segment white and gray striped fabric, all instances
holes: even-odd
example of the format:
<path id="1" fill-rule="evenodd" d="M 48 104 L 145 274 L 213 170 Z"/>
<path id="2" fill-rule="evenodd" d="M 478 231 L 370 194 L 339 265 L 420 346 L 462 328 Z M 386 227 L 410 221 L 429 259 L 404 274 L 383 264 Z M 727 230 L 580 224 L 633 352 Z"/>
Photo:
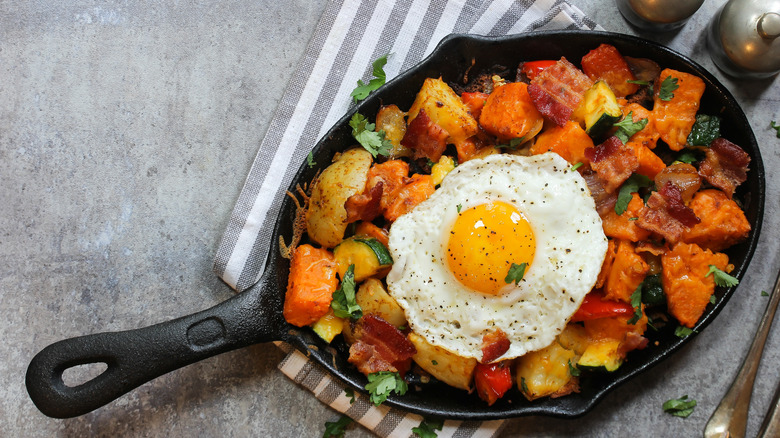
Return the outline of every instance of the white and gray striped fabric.
<path id="1" fill-rule="evenodd" d="M 270 246 L 273 224 L 294 174 L 318 140 L 352 105 L 350 94 L 359 78 L 367 82 L 371 75 L 373 60 L 387 53 L 391 54 L 384 69 L 389 80 L 416 64 L 429 54 L 443 37 L 452 33 L 467 33 L 483 35 L 503 35 L 542 30 L 573 29 L 602 29 L 578 9 L 561 0 L 330 0 L 273 117 L 235 206 L 215 257 L 214 270 L 225 282 L 238 291 L 243 291 L 257 282 L 261 276 Z M 413 437 L 412 429 L 420 424 L 421 417 L 381 406 L 375 407 L 360 395 L 354 404 L 345 403 L 344 387 L 297 351 L 291 351 L 278 367 L 288 376 L 310 390 L 323 402 L 348 415 L 382 437 Z M 447 421 L 440 437 L 488 437 L 497 435 L 501 427 L 501 420 L 482 423 Z"/>

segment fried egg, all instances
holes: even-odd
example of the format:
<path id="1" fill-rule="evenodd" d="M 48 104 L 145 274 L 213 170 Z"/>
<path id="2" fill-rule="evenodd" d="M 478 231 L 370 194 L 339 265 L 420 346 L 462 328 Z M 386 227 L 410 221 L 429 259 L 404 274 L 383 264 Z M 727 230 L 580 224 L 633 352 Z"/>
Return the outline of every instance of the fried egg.
<path id="1" fill-rule="evenodd" d="M 447 175 L 436 192 L 410 212 L 397 219 L 390 228 L 389 249 L 395 263 L 387 278 L 388 290 L 404 310 L 411 328 L 430 343 L 461 356 L 481 360 L 483 336 L 500 328 L 510 340 L 510 348 L 499 360 L 518 357 L 551 344 L 596 282 L 607 248 L 607 240 L 585 179 L 555 152 L 527 157 L 499 154 L 465 162 Z M 526 271 L 518 281 L 521 265 Z"/>

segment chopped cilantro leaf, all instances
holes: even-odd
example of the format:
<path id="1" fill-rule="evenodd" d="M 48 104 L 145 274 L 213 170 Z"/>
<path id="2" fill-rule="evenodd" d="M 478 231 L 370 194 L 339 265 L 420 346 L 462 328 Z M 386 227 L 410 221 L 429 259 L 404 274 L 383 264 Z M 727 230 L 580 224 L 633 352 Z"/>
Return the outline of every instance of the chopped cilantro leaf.
<path id="1" fill-rule="evenodd" d="M 765 291 L 762 290 L 761 292 L 761 296 L 770 296 L 770 294 Z"/>
<path id="2" fill-rule="evenodd" d="M 688 395 L 685 395 L 677 399 L 671 399 L 665 402 L 662 407 L 664 411 L 672 415 L 684 418 L 686 418 L 692 414 L 694 408 L 697 404 L 696 400 L 688 399 Z"/>
<path id="3" fill-rule="evenodd" d="M 462 204 L 457 204 L 456 209 L 457 207 L 457 212 L 460 213 L 462 209 Z"/>
<path id="4" fill-rule="evenodd" d="M 659 98 L 664 101 L 670 101 L 674 96 L 674 91 L 679 87 L 677 78 L 671 76 L 667 76 L 662 82 L 659 91 Z"/>
<path id="5" fill-rule="evenodd" d="M 513 282 L 517 284 L 522 280 L 525 273 L 526 267 L 527 269 L 528 263 L 523 263 L 519 264 L 512 263 L 510 267 L 507 276 L 505 277 L 505 281 L 508 285 Z"/>
<path id="6" fill-rule="evenodd" d="M 716 295 L 711 295 L 709 301 L 712 304 L 716 304 L 717 300 L 715 296 Z"/>
<path id="7" fill-rule="evenodd" d="M 777 131 L 777 135 L 776 133 L 777 138 L 780 138 L 780 124 L 776 124 L 776 122 L 775 121 L 771 121 L 770 126 Z"/>
<path id="8" fill-rule="evenodd" d="M 525 142 L 525 135 L 524 137 L 511 139 L 508 144 L 500 144 L 495 147 L 499 148 L 513 150 L 517 149 L 518 146 Z"/>
<path id="9" fill-rule="evenodd" d="M 435 438 L 438 436 L 435 430 L 442 430 L 444 422 L 444 420 L 424 417 L 419 426 L 412 428 L 412 432 L 416 434 L 421 438 Z"/>
<path id="10" fill-rule="evenodd" d="M 398 372 L 380 371 L 382 372 L 372 373 L 367 376 L 369 383 L 364 387 L 370 394 L 370 399 L 373 404 L 377 406 L 386 400 L 392 391 L 399 395 L 405 394 L 408 388 L 407 383 L 400 376 Z"/>
<path id="11" fill-rule="evenodd" d="M 695 332 L 694 331 L 694 330 L 687 327 L 682 326 L 678 326 L 675 330 L 674 334 L 678 337 L 681 338 L 685 338 Z"/>
<path id="12" fill-rule="evenodd" d="M 583 166 L 583 164 L 582 162 L 578 162 L 573 165 L 572 165 L 570 169 L 571 171 L 575 171 L 579 169 L 579 168 Z"/>
<path id="13" fill-rule="evenodd" d="M 720 137 L 720 123 L 721 119 L 719 117 L 702 114 L 697 114 L 695 120 L 695 122 L 687 138 L 687 144 L 690 146 L 709 146 L 716 138 Z"/>
<path id="14" fill-rule="evenodd" d="M 352 136 L 375 158 L 379 155 L 388 156 L 393 145 L 385 137 L 384 131 L 374 132 L 375 124 L 369 123 L 367 119 L 359 113 L 355 113 L 348 124 L 352 127 Z"/>
<path id="15" fill-rule="evenodd" d="M 357 81 L 357 86 L 350 95 L 353 97 L 355 102 L 365 99 L 373 91 L 374 91 L 386 83 L 386 74 L 383 69 L 387 62 L 388 55 L 384 55 L 373 62 L 373 78 L 367 83 L 363 83 L 362 79 Z"/>
<path id="16" fill-rule="evenodd" d="M 739 282 L 736 278 L 730 275 L 719 269 L 714 265 L 709 265 L 709 270 L 705 276 L 706 277 L 713 273 L 714 280 L 717 285 L 723 287 L 729 287 L 736 286 Z"/>
<path id="17" fill-rule="evenodd" d="M 334 422 L 325 422 L 325 431 L 322 438 L 339 438 L 344 437 L 346 427 L 354 421 L 348 416 L 343 415 L 338 421 Z"/>
<path id="18" fill-rule="evenodd" d="M 438 365 L 438 362 L 435 360 L 430 361 L 433 363 L 431 364 L 435 366 Z"/>
<path id="19" fill-rule="evenodd" d="M 356 303 L 355 295 L 354 264 L 350 265 L 342 279 L 340 287 L 333 293 L 333 298 L 331 305 L 336 316 L 343 318 L 359 319 L 362 315 L 362 308 Z"/>
<path id="20" fill-rule="evenodd" d="M 638 217 L 631 217 L 627 219 L 630 221 L 635 221 L 639 219 Z"/>
<path id="21" fill-rule="evenodd" d="M 649 85 L 650 83 L 649 81 L 639 80 L 627 80 L 626 82 L 628 83 L 640 85 Z"/>
<path id="22" fill-rule="evenodd" d="M 627 321 L 627 323 L 632 325 L 636 324 L 643 315 L 642 308 L 642 284 L 640 284 L 635 290 L 632 294 L 630 300 L 631 304 L 634 309 L 635 313 L 632 318 Z"/>
<path id="23" fill-rule="evenodd" d="M 312 154 L 311 150 L 307 156 L 307 164 L 309 168 L 316 166 L 316 163 L 313 158 L 313 152 Z"/>
<path id="24" fill-rule="evenodd" d="M 633 120 L 633 113 L 629 112 L 621 121 L 617 122 L 612 126 L 618 127 L 618 129 L 614 135 L 620 139 L 624 144 L 627 143 L 632 136 L 643 129 L 648 124 L 648 119 L 644 118 L 635 123 Z"/>
<path id="25" fill-rule="evenodd" d="M 640 187 L 650 187 L 652 180 L 644 175 L 634 174 L 624 182 L 619 191 L 617 200 L 614 207 L 616 214 L 621 215 L 625 212 L 632 198 L 632 193 L 639 191 Z"/>
<path id="26" fill-rule="evenodd" d="M 572 364 L 571 360 L 568 361 L 568 366 L 569 372 L 571 376 L 576 377 L 580 376 L 580 372 L 579 368 L 576 367 L 576 365 Z"/>
<path id="27" fill-rule="evenodd" d="M 355 395 L 354 391 L 350 388 L 345 388 L 345 390 L 344 392 L 346 397 L 349 398 L 350 402 L 350 404 L 354 404 L 356 398 Z"/>

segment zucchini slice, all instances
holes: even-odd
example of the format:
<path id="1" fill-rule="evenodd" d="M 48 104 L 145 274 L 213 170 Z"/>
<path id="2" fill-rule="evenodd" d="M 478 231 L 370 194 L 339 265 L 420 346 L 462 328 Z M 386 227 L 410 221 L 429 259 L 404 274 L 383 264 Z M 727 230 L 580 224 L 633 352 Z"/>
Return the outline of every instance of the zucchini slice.
<path id="1" fill-rule="evenodd" d="M 597 81 L 590 89 L 586 91 L 580 104 L 572 116 L 574 120 L 585 124 L 585 131 L 595 140 L 599 139 L 604 136 L 614 123 L 618 122 L 623 116 L 621 107 L 619 106 L 615 95 L 606 83 L 602 81 Z"/>
<path id="2" fill-rule="evenodd" d="M 375 238 L 356 237 L 352 237 L 344 240 L 334 248 L 334 256 L 337 263 L 339 275 L 343 278 L 343 275 L 351 264 L 355 264 L 354 273 L 355 281 L 360 282 L 375 275 L 383 269 L 392 265 L 392 259 L 386 247 Z"/>
<path id="3" fill-rule="evenodd" d="M 583 370 L 612 372 L 618 369 L 621 365 L 623 361 L 623 355 L 619 352 L 620 340 L 609 339 L 595 342 L 589 345 L 584 351 L 577 364 L 579 369 Z"/>

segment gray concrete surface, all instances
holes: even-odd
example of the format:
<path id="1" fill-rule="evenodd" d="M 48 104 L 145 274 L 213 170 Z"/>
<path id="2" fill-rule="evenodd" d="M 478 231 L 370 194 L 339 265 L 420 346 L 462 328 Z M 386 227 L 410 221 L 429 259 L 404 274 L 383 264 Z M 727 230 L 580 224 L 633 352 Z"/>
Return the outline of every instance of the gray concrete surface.
<path id="1" fill-rule="evenodd" d="M 0 1 L 0 310 L 3 320 L 0 330 L 0 435 L 33 437 L 56 436 L 322 436 L 323 424 L 339 417 L 306 391 L 291 383 L 274 368 L 282 355 L 271 345 L 259 345 L 213 358 L 161 377 L 97 411 L 75 419 L 57 420 L 44 417 L 28 399 L 23 377 L 30 358 L 44 346 L 61 339 L 98 331 L 132 329 L 201 310 L 229 297 L 232 292 L 211 273 L 212 258 L 246 174 L 277 103 L 325 5 L 325 1 L 264 2 L 246 1 L 156 2 L 30 0 L 25 2 Z M 590 414 L 573 421 L 534 417 L 511 420 L 504 436 L 697 436 L 735 373 L 768 299 L 759 292 L 770 289 L 780 265 L 780 218 L 778 212 L 780 141 L 768 124 L 780 118 L 779 81 L 747 82 L 728 80 L 714 68 L 705 50 L 702 29 L 725 0 L 709 0 L 681 32 L 659 35 L 638 33 L 622 20 L 612 0 L 570 0 L 608 30 L 642 35 L 681 51 L 712 70 L 740 100 L 759 140 L 767 171 L 767 210 L 758 253 L 735 297 L 712 325 L 671 359 L 613 392 Z M 779 377 L 780 339 L 772 333 L 758 377 L 748 434 L 755 435 Z M 659 409 L 664 400 L 687 394 L 700 402 L 691 418 L 683 419 L 666 415 Z M 365 430 L 352 426 L 346 436 L 369 436 Z"/>

